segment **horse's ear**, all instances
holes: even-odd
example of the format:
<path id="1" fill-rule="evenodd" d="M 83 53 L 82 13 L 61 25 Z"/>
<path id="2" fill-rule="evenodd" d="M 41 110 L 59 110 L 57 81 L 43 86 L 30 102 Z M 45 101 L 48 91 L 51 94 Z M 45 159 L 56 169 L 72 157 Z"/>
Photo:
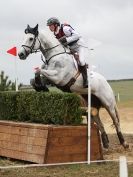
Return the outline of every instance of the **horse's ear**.
<path id="1" fill-rule="evenodd" d="M 28 30 L 30 27 L 28 23 L 27 28 Z"/>
<path id="2" fill-rule="evenodd" d="M 38 23 L 34 28 L 34 32 L 37 37 L 38 34 Z"/>
<path id="3" fill-rule="evenodd" d="M 25 30 L 26 35 L 29 31 L 30 27 L 28 24 L 26 29 Z"/>
<path id="4" fill-rule="evenodd" d="M 39 30 L 38 29 L 38 23 L 34 28 L 35 31 Z"/>

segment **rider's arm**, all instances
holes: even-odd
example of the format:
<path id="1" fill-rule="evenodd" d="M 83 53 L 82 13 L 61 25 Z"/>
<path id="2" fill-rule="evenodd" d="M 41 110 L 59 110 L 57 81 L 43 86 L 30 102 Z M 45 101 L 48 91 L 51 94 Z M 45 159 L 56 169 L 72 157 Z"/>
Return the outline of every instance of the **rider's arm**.
<path id="1" fill-rule="evenodd" d="M 66 37 L 67 43 L 68 44 L 77 40 L 80 38 L 79 34 L 74 31 L 76 30 L 74 30 L 69 26 L 64 26 L 63 29 L 63 31 Z"/>

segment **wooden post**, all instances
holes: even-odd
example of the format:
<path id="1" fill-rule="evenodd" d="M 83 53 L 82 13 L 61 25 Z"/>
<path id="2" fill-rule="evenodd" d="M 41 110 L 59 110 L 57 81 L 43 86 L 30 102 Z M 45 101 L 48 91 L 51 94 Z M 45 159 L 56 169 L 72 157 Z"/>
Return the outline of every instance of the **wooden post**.
<path id="1" fill-rule="evenodd" d="M 120 177 L 128 177 L 128 170 L 127 165 L 127 161 L 125 156 L 120 156 L 119 161 L 120 161 L 119 166 L 120 173 Z"/>

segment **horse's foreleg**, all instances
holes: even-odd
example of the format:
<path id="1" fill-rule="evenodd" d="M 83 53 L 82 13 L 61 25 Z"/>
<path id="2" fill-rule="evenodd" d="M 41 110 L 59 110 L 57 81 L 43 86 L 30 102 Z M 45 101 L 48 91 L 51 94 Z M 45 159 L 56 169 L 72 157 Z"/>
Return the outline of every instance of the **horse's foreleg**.
<path id="1" fill-rule="evenodd" d="M 57 85 L 60 83 L 61 79 L 59 74 L 57 73 L 60 73 L 56 70 L 47 70 L 41 69 L 40 73 L 46 77 L 48 77 L 46 78 L 50 80 Z"/>
<path id="2" fill-rule="evenodd" d="M 42 80 L 39 74 L 35 74 L 35 78 L 30 80 L 30 83 L 36 91 L 40 92 L 41 91 L 49 91 L 49 90 L 44 82 L 42 82 Z"/>
<path id="3" fill-rule="evenodd" d="M 56 70 L 49 70 L 41 69 L 40 72 L 41 74 L 47 76 L 45 77 L 50 77 L 54 76 L 58 74 L 58 71 Z"/>

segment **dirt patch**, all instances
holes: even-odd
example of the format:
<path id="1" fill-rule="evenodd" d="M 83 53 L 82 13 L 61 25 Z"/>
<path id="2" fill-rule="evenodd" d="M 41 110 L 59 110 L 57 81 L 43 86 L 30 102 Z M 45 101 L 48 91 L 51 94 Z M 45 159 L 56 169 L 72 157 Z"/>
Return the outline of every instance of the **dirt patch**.
<path id="1" fill-rule="evenodd" d="M 129 149 L 126 149 L 126 150 L 122 147 L 124 146 L 121 146 L 119 142 L 116 134 L 108 134 L 109 140 L 109 149 L 107 150 L 103 149 L 104 159 L 109 160 L 114 160 L 119 159 L 120 156 L 126 156 L 126 157 L 128 161 L 132 161 L 133 163 L 133 134 L 124 134 L 124 136 L 126 140 L 129 144 Z"/>
<path id="2" fill-rule="evenodd" d="M 121 129 L 123 133 L 129 134 L 133 134 L 133 108 L 127 108 L 121 107 L 123 108 L 119 108 L 120 122 Z M 112 127 L 112 123 L 113 123 L 111 118 L 105 109 L 101 109 L 100 114 L 101 119 L 103 123 L 107 133 L 115 133 L 115 129 Z"/>
<path id="3" fill-rule="evenodd" d="M 120 144 L 117 137 L 116 132 L 114 127 L 112 127 L 112 121 L 109 115 L 108 114 L 105 109 L 102 109 L 100 113 L 100 116 L 103 123 L 106 131 L 108 135 L 110 143 L 110 146 L 108 150 L 104 150 L 104 158 L 107 159 L 117 159 L 122 155 L 126 156 L 128 161 L 133 161 L 133 108 L 126 108 L 123 107 L 119 108 L 120 119 L 120 123 L 121 129 L 124 135 L 125 139 L 129 144 L 129 149 L 125 150 Z"/>

